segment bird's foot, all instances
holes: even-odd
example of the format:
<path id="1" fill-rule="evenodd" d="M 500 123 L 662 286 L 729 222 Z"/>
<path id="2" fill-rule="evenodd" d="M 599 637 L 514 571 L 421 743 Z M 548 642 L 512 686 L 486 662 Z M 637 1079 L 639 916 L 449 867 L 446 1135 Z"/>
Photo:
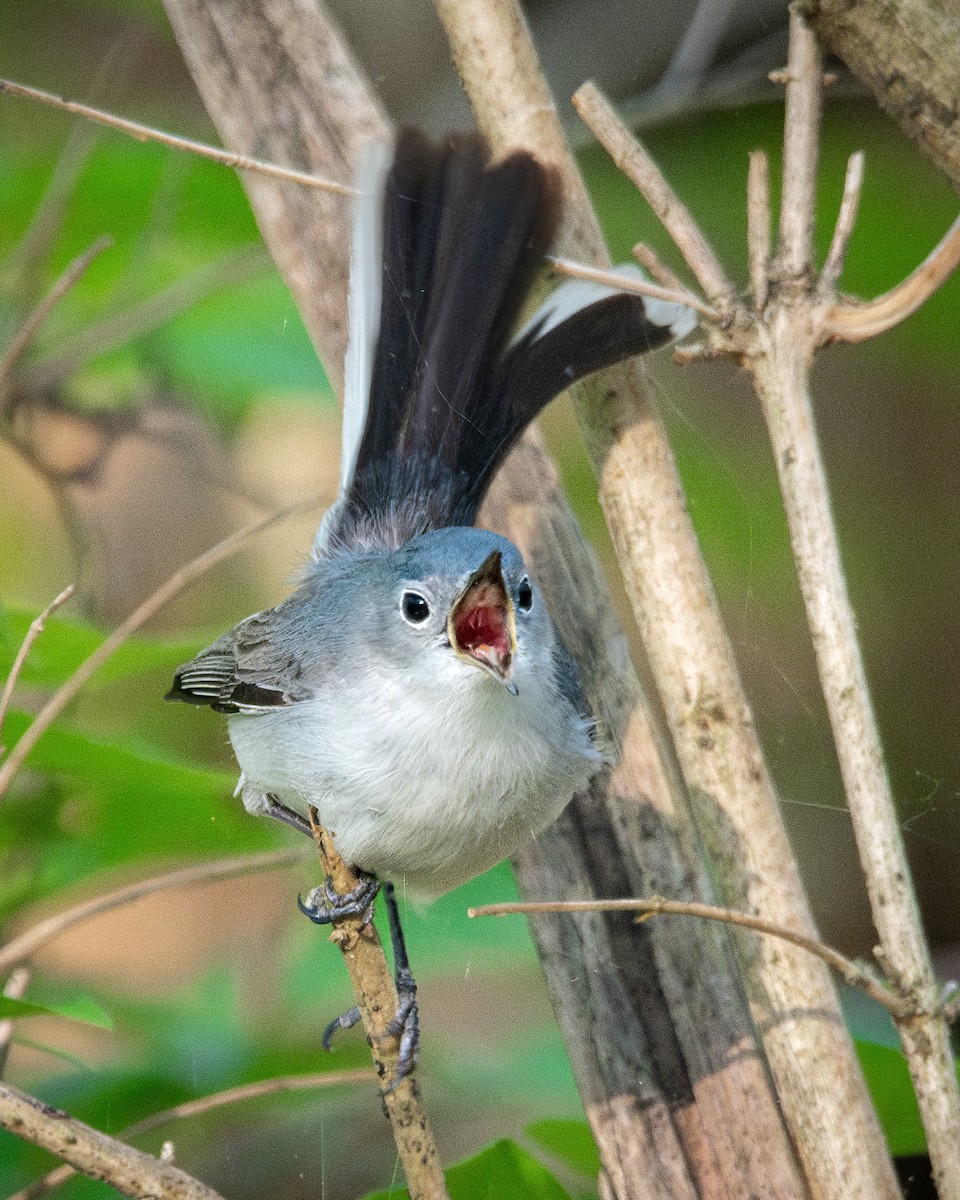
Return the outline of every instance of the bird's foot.
<path id="1" fill-rule="evenodd" d="M 323 884 L 311 890 L 305 899 L 298 897 L 298 907 L 314 924 L 329 924 L 344 917 L 364 916 L 364 926 L 372 922 L 374 901 L 380 889 L 380 881 L 374 876 L 360 872 L 356 886 L 349 892 L 341 894 L 335 890 L 331 879 L 327 877 Z"/>
<path id="2" fill-rule="evenodd" d="M 360 1008 L 355 1006 L 329 1023 L 324 1031 L 322 1038 L 323 1048 L 327 1051 L 332 1051 L 331 1040 L 341 1030 L 349 1029 L 358 1024 L 361 1018 Z"/>
<path id="3" fill-rule="evenodd" d="M 408 967 L 402 967 L 396 973 L 396 985 L 398 996 L 398 1009 L 388 1026 L 388 1032 L 398 1038 L 399 1043 L 395 1075 L 393 1080 L 386 1090 L 391 1093 L 415 1068 L 419 1057 L 420 1041 L 419 1017 L 416 983 Z"/>

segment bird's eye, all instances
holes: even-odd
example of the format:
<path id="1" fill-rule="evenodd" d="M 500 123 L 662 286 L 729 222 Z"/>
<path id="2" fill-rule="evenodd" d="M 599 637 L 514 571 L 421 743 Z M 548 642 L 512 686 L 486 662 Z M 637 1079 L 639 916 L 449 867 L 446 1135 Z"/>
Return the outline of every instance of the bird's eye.
<path id="1" fill-rule="evenodd" d="M 426 621 L 430 614 L 430 607 L 428 602 L 421 594 L 414 591 L 404 591 L 401 598 L 401 611 L 404 618 L 412 625 L 419 625 Z"/>
<path id="2" fill-rule="evenodd" d="M 521 581 L 518 587 L 517 594 L 517 606 L 523 611 L 528 611 L 532 608 L 533 598 L 533 592 L 529 579 L 525 576 Z"/>

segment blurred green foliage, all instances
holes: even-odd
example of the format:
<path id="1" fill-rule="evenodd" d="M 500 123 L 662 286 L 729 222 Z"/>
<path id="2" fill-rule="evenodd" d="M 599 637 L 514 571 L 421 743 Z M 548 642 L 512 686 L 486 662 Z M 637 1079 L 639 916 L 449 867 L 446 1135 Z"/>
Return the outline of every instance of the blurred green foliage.
<path id="1" fill-rule="evenodd" d="M 296 393 L 332 409 L 333 398 L 289 295 L 272 268 L 260 266 L 256 228 L 239 183 L 229 171 L 114 135 L 97 135 L 71 189 L 62 223 L 41 263 L 29 272 L 15 250 L 47 190 L 67 121 L 48 139 L 0 139 L 0 329 L 7 335 L 67 264 L 105 232 L 114 240 L 42 328 L 27 364 L 40 370 L 75 333 L 135 307 L 185 278 L 208 278 L 203 299 L 115 349 L 85 360 L 66 382 L 64 395 L 77 409 L 123 409 L 161 388 L 189 397 L 226 438 L 274 395 Z M 0 917 L 7 932 L 45 910 L 172 864 L 290 843 L 288 832 L 248 818 L 232 795 L 234 779 L 225 740 L 176 741 L 187 719 L 158 717 L 159 699 L 173 668 L 209 639 L 190 629 L 174 638 L 136 636 L 97 673 L 83 698 L 43 736 L 0 814 Z M 18 1021 L 18 1045 L 35 1048 L 21 1079 L 51 1103 L 111 1132 L 182 1100 L 247 1081 L 318 1068 L 320 1032 L 330 1016 L 351 1002 L 336 951 L 294 915 L 294 894 L 311 882 L 306 868 L 297 881 L 279 875 L 292 917 L 271 945 L 247 932 L 246 896 L 228 913 L 213 958 L 154 998 L 106 979 L 93 988 L 38 968 L 19 1015 L 108 1013 L 115 1033 L 74 1053 L 60 1025 L 47 1023 L 41 1043 Z M 449 1172 L 452 1197 L 592 1197 L 598 1162 L 558 1033 L 545 1017 L 534 952 L 522 921 L 466 921 L 466 906 L 515 896 L 509 868 L 502 867 L 405 920 L 426 1014 L 424 1076 L 446 1137 L 462 1148 L 491 1145 Z M 213 1114 L 175 1132 L 179 1161 L 234 1195 L 335 1196 L 382 1184 L 394 1169 L 388 1135 L 369 1087 L 355 1096 L 283 1097 Z M 868 150 L 867 181 L 844 284 L 867 297 L 891 287 L 927 253 L 953 218 L 956 198 L 928 167 L 905 159 L 897 138 L 859 106 L 847 102 L 829 109 L 824 140 L 819 241 L 823 248 L 841 191 L 843 160 L 854 147 Z M 720 450 L 671 408 L 665 408 L 695 520 L 720 586 L 747 575 L 756 598 L 777 605 L 790 562 L 774 480 L 732 432 Z M 741 282 L 744 278 L 743 200 L 748 150 L 764 145 L 776 158 L 781 115 L 770 107 L 700 117 L 649 137 L 654 152 Z M 95 623 L 62 613 L 52 619 L 29 657 L 2 735 L 14 745 L 42 699 L 100 644 L 104 631 Z M 954 282 L 877 348 L 873 368 L 895 372 L 920 362 L 933 375 L 954 369 L 958 288 Z M 582 155 L 616 258 L 643 238 L 670 256 L 663 235 L 630 186 L 595 149 Z M 923 1144 L 906 1070 L 895 1049 L 862 1042 L 860 1054 L 893 1149 L 914 1154 Z M 10 1192 L 49 1168 L 48 1156 L 0 1131 L 0 1192 Z M 13 603 L 0 610 L 0 677 L 5 675 L 35 613 Z M 560 447 L 566 481 L 590 525 L 593 483 L 581 454 Z M 220 287 L 216 267 L 247 251 L 251 279 Z M 366 1063 L 362 1038 L 345 1036 L 330 1062 L 344 1068 Z M 65 1194 L 102 1198 L 110 1189 L 77 1179 Z M 458 999 L 430 1021 L 431 993 Z M 501 1136 L 507 1130 L 536 1148 L 537 1154 Z M 207 921 L 202 893 L 196 899 L 196 923 Z M 191 930 L 171 927 L 164 936 L 175 943 Z M 523 989 L 541 998 L 531 1013 Z"/>

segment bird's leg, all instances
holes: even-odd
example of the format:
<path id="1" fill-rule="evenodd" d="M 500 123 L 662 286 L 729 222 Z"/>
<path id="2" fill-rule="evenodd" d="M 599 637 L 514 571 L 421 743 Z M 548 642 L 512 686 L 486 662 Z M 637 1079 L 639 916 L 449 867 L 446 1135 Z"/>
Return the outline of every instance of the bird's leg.
<path id="1" fill-rule="evenodd" d="M 302 816 L 286 806 L 272 794 L 266 794 L 263 798 L 262 812 L 267 816 L 278 820 L 309 837 L 313 838 L 313 831 L 309 822 Z"/>
<path id="2" fill-rule="evenodd" d="M 390 1033 L 400 1038 L 395 1078 L 388 1090 L 392 1091 L 415 1067 L 419 1056 L 420 1037 L 416 982 L 411 972 L 393 884 L 388 882 L 385 889 L 385 898 L 394 963 L 395 981 L 398 997 L 398 1009 L 388 1027 Z"/>

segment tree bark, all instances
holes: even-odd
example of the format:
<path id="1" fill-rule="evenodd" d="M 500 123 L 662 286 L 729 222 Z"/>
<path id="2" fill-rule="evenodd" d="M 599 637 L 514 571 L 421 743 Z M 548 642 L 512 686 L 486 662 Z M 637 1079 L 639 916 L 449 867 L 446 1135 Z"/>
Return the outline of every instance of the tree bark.
<path id="1" fill-rule="evenodd" d="M 936 0 L 811 0 L 805 6 L 806 16 L 826 47 L 838 55 L 874 95 L 880 107 L 896 121 L 907 137 L 918 145 L 960 190 L 960 11 L 955 4 Z"/>

